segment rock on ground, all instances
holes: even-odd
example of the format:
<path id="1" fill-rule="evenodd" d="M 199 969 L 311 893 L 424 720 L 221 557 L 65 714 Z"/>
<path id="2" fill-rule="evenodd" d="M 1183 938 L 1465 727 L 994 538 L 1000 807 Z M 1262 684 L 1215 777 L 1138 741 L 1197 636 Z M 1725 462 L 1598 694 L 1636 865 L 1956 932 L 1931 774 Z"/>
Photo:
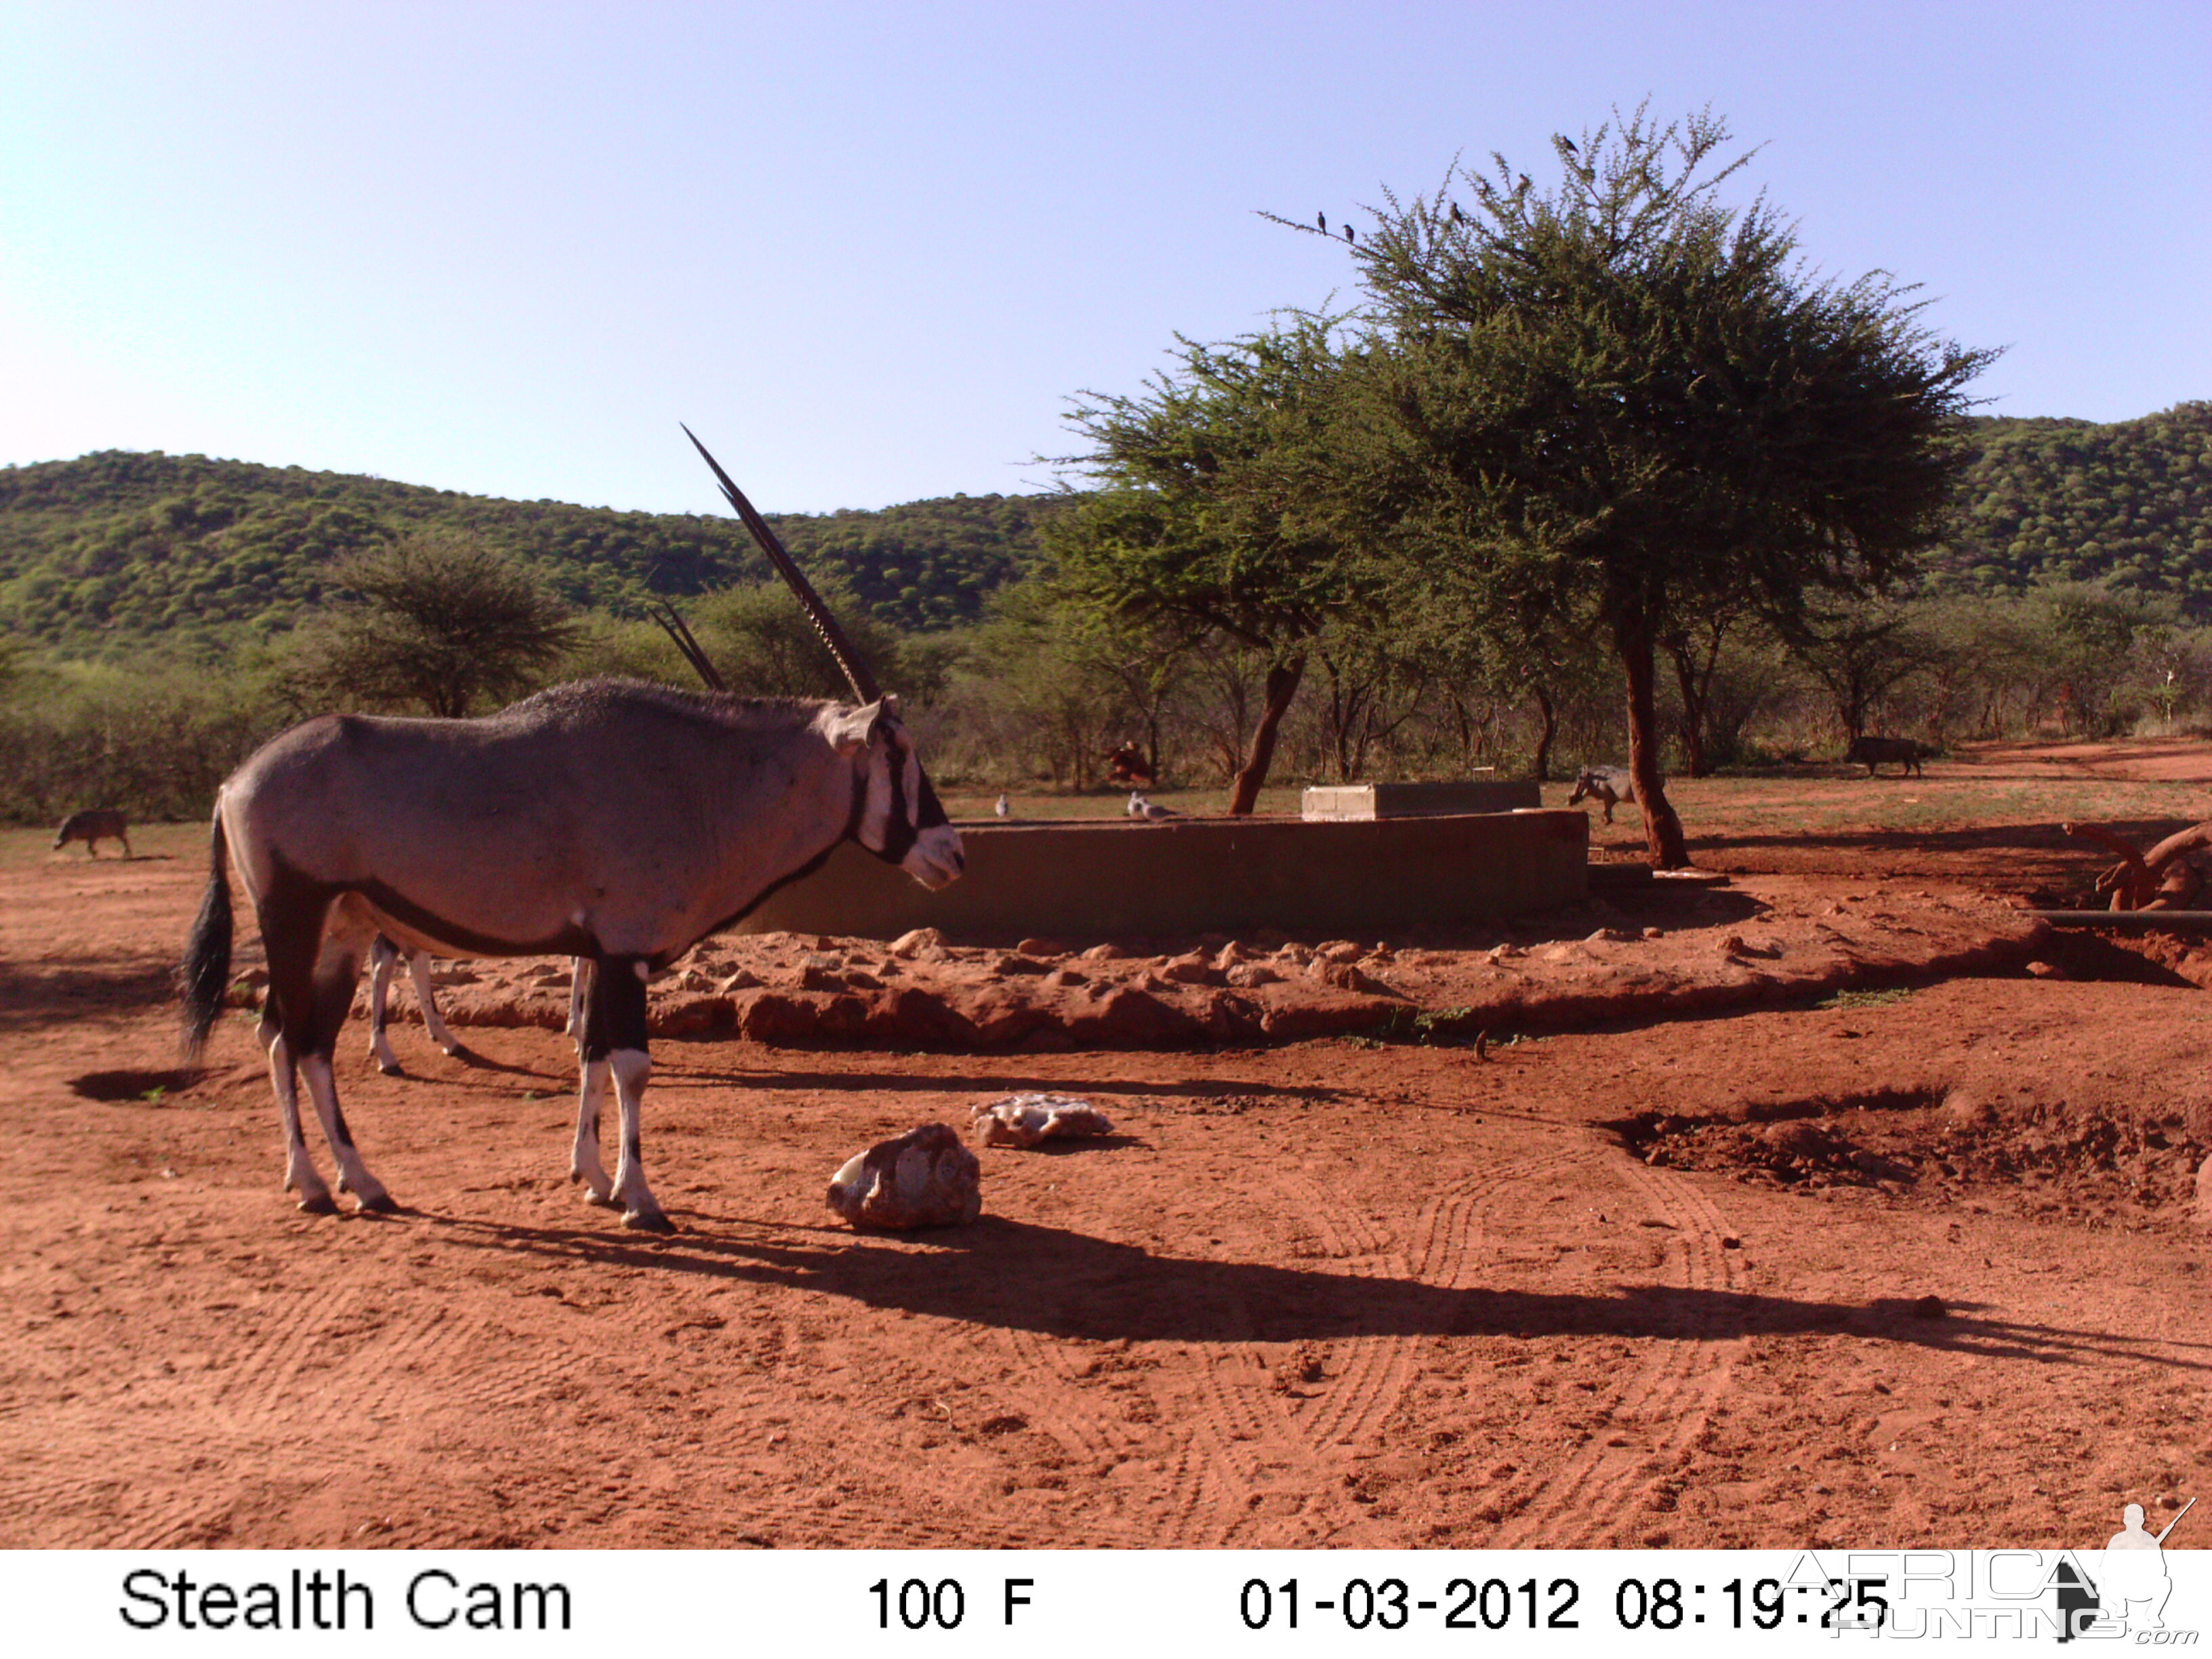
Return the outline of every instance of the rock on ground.
<path id="1" fill-rule="evenodd" d="M 973 1121 L 986 1146 L 1006 1146 L 1029 1149 L 1047 1139 L 1099 1136 L 1112 1133 L 1111 1121 L 1084 1100 L 1055 1095 L 1034 1093 L 1012 1096 L 974 1108 Z"/>
<path id="2" fill-rule="evenodd" d="M 829 1206 L 854 1225 L 898 1230 L 974 1222 L 981 1212 L 980 1162 L 949 1126 L 929 1123 L 854 1157 L 834 1176 L 826 1196 Z"/>

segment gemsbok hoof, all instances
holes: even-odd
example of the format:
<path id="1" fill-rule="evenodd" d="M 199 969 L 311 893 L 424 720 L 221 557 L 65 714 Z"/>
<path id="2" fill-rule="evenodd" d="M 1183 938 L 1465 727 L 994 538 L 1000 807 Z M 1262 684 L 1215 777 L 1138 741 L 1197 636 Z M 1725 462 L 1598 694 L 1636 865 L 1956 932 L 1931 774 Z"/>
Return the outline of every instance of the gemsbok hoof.
<path id="1" fill-rule="evenodd" d="M 395 1061 L 388 1064 L 379 1061 L 377 1068 L 381 1074 L 389 1077 L 404 1077 L 405 1073 L 401 1065 Z"/>
<path id="2" fill-rule="evenodd" d="M 386 1194 L 380 1193 L 372 1197 L 360 1200 L 357 1204 L 356 1213 L 374 1214 L 391 1214 L 398 1212 L 399 1206 Z"/>
<path id="3" fill-rule="evenodd" d="M 623 1213 L 623 1224 L 626 1228 L 661 1234 L 672 1234 L 677 1231 L 675 1225 L 659 1209 L 632 1210 Z"/>
<path id="4" fill-rule="evenodd" d="M 297 1207 L 301 1212 L 313 1215 L 331 1215 L 337 1212 L 336 1200 L 330 1194 L 325 1193 L 300 1200 Z"/>

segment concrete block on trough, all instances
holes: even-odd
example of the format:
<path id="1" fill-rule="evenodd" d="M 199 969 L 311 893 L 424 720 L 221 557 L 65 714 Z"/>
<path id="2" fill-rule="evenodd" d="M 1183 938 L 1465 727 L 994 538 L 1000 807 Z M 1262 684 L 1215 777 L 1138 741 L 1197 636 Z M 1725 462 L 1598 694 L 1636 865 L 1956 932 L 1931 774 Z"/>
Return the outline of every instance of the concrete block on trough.
<path id="1" fill-rule="evenodd" d="M 1541 806 L 1540 785 L 1533 780 L 1512 780 L 1372 784 L 1310 787 L 1303 791 L 1301 815 L 1305 821 L 1368 821 L 1414 817 L 1503 812 Z"/>

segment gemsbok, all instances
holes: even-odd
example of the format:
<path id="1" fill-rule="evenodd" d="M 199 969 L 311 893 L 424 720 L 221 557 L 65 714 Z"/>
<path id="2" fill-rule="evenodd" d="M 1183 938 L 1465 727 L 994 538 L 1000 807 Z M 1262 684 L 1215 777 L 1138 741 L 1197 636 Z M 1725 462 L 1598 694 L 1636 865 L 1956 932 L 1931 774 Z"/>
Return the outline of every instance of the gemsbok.
<path id="1" fill-rule="evenodd" d="M 353 1142 L 335 1091 L 331 1056 L 370 941 L 381 930 L 402 949 L 459 957 L 569 955 L 591 963 L 570 1177 L 635 1229 L 673 1231 L 644 1176 L 640 1119 L 648 1076 L 647 976 L 820 864 L 847 838 L 938 888 L 962 872 L 963 848 L 917 759 L 896 709 L 763 520 L 686 428 L 732 507 L 791 586 L 853 687 L 857 702 L 747 698 L 605 678 L 555 687 L 491 716 L 462 720 L 322 715 L 283 732 L 251 756 L 218 790 L 211 830 L 210 883 L 183 961 L 185 1050 L 198 1056 L 229 986 L 234 866 L 259 921 L 270 975 L 259 1026 L 287 1140 L 286 1184 L 311 1213 L 336 1208 L 301 1133 L 296 1084 L 303 1078 L 346 1190 L 366 1212 L 397 1207 Z M 611 1077 L 619 1108 L 620 1142 L 611 1178 L 600 1159 L 599 1116 Z"/>

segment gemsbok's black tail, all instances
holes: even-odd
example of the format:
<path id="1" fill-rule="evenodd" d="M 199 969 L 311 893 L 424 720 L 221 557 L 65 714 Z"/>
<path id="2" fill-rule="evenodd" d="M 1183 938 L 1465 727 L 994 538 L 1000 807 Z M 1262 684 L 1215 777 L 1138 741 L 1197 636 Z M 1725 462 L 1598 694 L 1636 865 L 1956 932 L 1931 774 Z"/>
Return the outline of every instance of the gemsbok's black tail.
<path id="1" fill-rule="evenodd" d="M 211 1028 L 222 1012 L 228 988 L 234 922 L 228 878 L 226 832 L 219 810 L 212 827 L 210 879 L 202 906 L 188 939 L 179 972 L 184 1006 L 183 1051 L 187 1064 L 197 1062 Z"/>

